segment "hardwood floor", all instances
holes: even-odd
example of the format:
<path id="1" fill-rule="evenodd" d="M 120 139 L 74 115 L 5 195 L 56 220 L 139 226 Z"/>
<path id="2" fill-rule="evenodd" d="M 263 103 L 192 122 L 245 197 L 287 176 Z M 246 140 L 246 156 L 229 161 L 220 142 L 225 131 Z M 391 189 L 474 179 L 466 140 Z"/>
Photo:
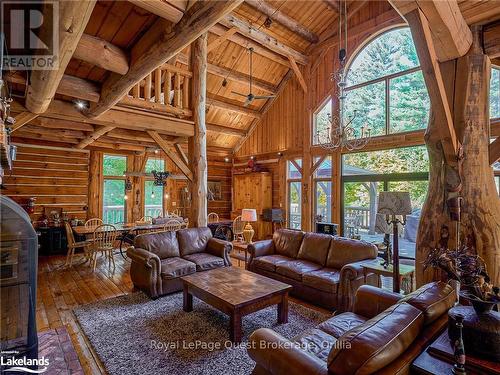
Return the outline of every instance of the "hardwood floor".
<path id="1" fill-rule="evenodd" d="M 124 260 L 118 253 L 115 257 L 116 268 L 113 273 L 109 268 L 103 257 L 99 258 L 96 271 L 92 272 L 88 264 L 83 264 L 80 256 L 76 256 L 73 268 L 64 268 L 65 256 L 40 257 L 38 267 L 37 314 L 37 328 L 39 332 L 64 326 L 66 327 L 85 373 L 91 375 L 106 374 L 105 370 L 91 348 L 73 315 L 72 310 L 78 306 L 130 293 L 134 290 L 129 274 L 129 261 Z M 290 300 L 328 314 L 328 311 L 292 298 Z M 233 266 L 242 267 L 244 263 L 233 260 Z"/>
<path id="2" fill-rule="evenodd" d="M 115 257 L 116 268 L 113 273 L 103 258 L 99 259 L 96 272 L 92 272 L 88 264 L 83 264 L 78 256 L 72 268 L 64 268 L 63 265 L 65 260 L 65 256 L 40 257 L 38 268 L 37 313 L 37 326 L 38 332 L 65 326 L 71 338 L 74 347 L 78 355 L 85 374 L 105 374 L 104 370 L 95 356 L 72 313 L 72 309 L 81 305 L 129 293 L 134 289 L 129 276 L 129 262 L 124 260 L 118 253 Z"/>

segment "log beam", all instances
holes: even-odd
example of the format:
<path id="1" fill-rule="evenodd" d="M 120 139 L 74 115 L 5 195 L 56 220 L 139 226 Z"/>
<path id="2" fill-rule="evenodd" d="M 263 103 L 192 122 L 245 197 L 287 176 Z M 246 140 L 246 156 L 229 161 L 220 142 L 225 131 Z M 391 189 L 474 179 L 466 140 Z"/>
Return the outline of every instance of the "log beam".
<path id="1" fill-rule="evenodd" d="M 170 2 L 155 0 L 128 0 L 132 3 L 140 7 L 169 21 L 173 23 L 177 23 L 181 20 L 184 13 L 174 5 L 169 3 Z"/>
<path id="2" fill-rule="evenodd" d="M 206 135 L 206 98 L 207 88 L 206 84 L 207 72 L 207 39 L 208 35 L 205 33 L 194 42 L 191 48 L 191 57 L 193 76 L 192 88 L 193 92 L 193 115 L 194 125 L 194 136 L 189 139 L 188 144 L 190 163 L 193 177 L 190 185 L 191 193 L 191 200 L 190 223 L 196 227 L 205 227 L 207 224 L 208 209 L 207 204 L 207 177 L 208 179 L 207 164 Z"/>
<path id="3" fill-rule="evenodd" d="M 189 164 L 189 160 L 182 147 L 180 143 L 176 143 L 175 142 L 174 147 L 178 155 L 184 162 L 187 166 Z"/>
<path id="4" fill-rule="evenodd" d="M 154 131 L 146 131 L 151 137 L 172 161 L 190 181 L 193 181 L 193 175 L 187 164 L 185 164 L 183 160 L 180 159 L 176 152 L 171 149 L 169 144 L 162 138 L 158 132 Z"/>
<path id="5" fill-rule="evenodd" d="M 31 121 L 37 117 L 38 117 L 38 114 L 27 111 L 23 111 L 15 117 L 15 122 L 11 128 L 11 132 L 18 130 Z"/>
<path id="6" fill-rule="evenodd" d="M 87 34 L 83 34 L 78 44 L 74 53 L 73 58 L 79 59 L 109 71 L 123 75 L 127 73 L 129 69 L 129 60 L 125 51 L 113 44 L 100 38 Z"/>
<path id="7" fill-rule="evenodd" d="M 485 26 L 483 30 L 483 40 L 485 53 L 492 59 L 499 58 L 500 56 L 500 21 L 495 22 L 495 23 Z"/>
<path id="8" fill-rule="evenodd" d="M 405 15 L 410 26 L 425 81 L 430 99 L 432 108 L 435 115 L 440 117 L 442 124 L 440 128 L 441 136 L 441 143 L 446 161 L 449 165 L 456 166 L 459 144 L 455 130 L 451 108 L 446 92 L 443 77 L 430 27 L 426 17 L 419 8 Z"/>
<path id="9" fill-rule="evenodd" d="M 213 95 L 208 95 L 208 100 L 209 108 L 213 106 L 218 108 L 240 113 L 247 116 L 260 119 L 262 115 L 259 111 L 247 107 L 243 107 L 243 105 L 233 103 L 222 97 L 217 96 Z M 194 94 L 193 97 L 194 99 Z"/>
<path id="10" fill-rule="evenodd" d="M 409 13 L 415 14 L 416 9 L 420 11 L 430 27 L 437 57 L 440 62 L 443 62 L 458 58 L 466 54 L 472 44 L 472 34 L 460 10 L 456 0 L 389 0 L 394 9 L 396 9 L 400 15 L 408 21 L 407 16 Z"/>
<path id="11" fill-rule="evenodd" d="M 500 137 L 497 137 L 489 146 L 489 161 L 490 165 L 491 165 L 500 159 Z"/>
<path id="12" fill-rule="evenodd" d="M 57 66 L 55 70 L 32 70 L 26 100 L 26 108 L 31 112 L 40 114 L 46 111 L 55 94 L 60 81 L 84 30 L 89 20 L 95 4 L 95 0 L 87 1 L 65 1 L 59 2 L 59 49 L 57 53 Z M 43 25 L 40 31 L 41 34 L 51 33 L 51 30 L 47 30 L 43 27 L 49 27 L 50 22 Z"/>
<path id="13" fill-rule="evenodd" d="M 233 28 L 230 28 L 221 35 L 219 36 L 208 45 L 207 50 L 209 52 L 219 47 L 229 38 L 237 32 L 239 31 L 236 27 L 231 27 Z"/>
<path id="14" fill-rule="evenodd" d="M 89 145 L 105 134 L 114 129 L 114 127 L 112 126 L 103 126 L 101 127 L 90 134 L 84 139 L 79 142 L 75 147 L 79 149 L 82 149 Z"/>
<path id="15" fill-rule="evenodd" d="M 294 72 L 296 77 L 299 82 L 301 87 L 305 94 L 306 92 L 307 94 L 307 85 L 301 72 L 299 68 L 296 63 L 295 59 L 291 56 L 288 56 L 290 62 L 292 67 L 293 72 Z"/>
<path id="16" fill-rule="evenodd" d="M 131 62 L 128 73 L 123 76 L 113 74 L 104 82 L 99 102 L 90 109 L 88 117 L 98 117 L 107 111 L 116 104 L 139 82 L 148 74 L 153 71 L 190 44 L 200 35 L 204 33 L 228 13 L 240 4 L 243 0 L 221 0 L 219 1 L 198 1 L 189 9 L 178 23 L 172 27 L 170 22 L 160 18 L 154 24 L 131 50 Z"/>
<path id="17" fill-rule="evenodd" d="M 271 50 L 285 57 L 291 56 L 300 64 L 305 66 L 308 62 L 308 57 L 304 54 L 282 43 L 272 36 L 259 29 L 258 29 L 247 22 L 231 14 L 228 14 L 219 22 L 229 28 L 236 27 L 239 33 L 253 40 L 262 46 Z"/>
<path id="18" fill-rule="evenodd" d="M 279 10 L 280 9 L 262 0 L 244 0 L 247 4 L 261 12 L 267 16 L 271 19 L 279 23 L 306 40 L 311 43 L 316 43 L 318 40 L 318 36 L 300 23 Z"/>

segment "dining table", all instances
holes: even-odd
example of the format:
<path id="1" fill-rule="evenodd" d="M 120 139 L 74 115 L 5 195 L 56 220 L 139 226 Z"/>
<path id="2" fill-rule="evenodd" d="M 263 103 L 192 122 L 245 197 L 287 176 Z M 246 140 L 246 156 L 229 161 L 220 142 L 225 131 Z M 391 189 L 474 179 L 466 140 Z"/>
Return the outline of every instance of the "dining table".
<path id="1" fill-rule="evenodd" d="M 120 233 L 119 240 L 120 238 L 120 248 L 119 246 L 120 253 L 125 260 L 126 258 L 123 251 L 123 242 L 132 243 L 134 235 L 141 231 L 145 232 L 150 231 L 161 229 L 165 226 L 165 223 L 157 224 L 148 224 L 126 223 L 120 224 L 112 224 L 115 231 Z M 92 235 L 96 230 L 100 226 L 86 226 L 82 225 L 73 227 L 73 230 L 76 235 L 85 237 L 86 238 Z M 98 231 L 112 231 L 113 229 L 109 226 L 105 226 Z"/>

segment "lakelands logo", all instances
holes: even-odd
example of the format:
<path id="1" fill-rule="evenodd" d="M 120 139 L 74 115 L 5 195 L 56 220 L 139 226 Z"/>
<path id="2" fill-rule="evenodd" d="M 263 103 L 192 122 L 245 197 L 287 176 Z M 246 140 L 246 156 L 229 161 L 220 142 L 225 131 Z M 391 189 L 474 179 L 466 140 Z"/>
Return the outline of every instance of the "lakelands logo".
<path id="1" fill-rule="evenodd" d="M 37 359 L 25 358 L 26 357 L 20 358 L 4 357 L 3 354 L 0 358 L 0 363 L 3 371 L 37 374 L 45 373 L 48 369 L 49 363 L 49 359 L 43 356 Z"/>
<path id="2" fill-rule="evenodd" d="M 8 69 L 21 70 L 53 70 L 58 69 L 59 31 L 59 2 L 52 0 L 27 1 L 19 0 L 2 0 L 0 12 L 1 16 L 1 33 L 5 39 L 6 50 L 3 55 L 3 66 Z"/>

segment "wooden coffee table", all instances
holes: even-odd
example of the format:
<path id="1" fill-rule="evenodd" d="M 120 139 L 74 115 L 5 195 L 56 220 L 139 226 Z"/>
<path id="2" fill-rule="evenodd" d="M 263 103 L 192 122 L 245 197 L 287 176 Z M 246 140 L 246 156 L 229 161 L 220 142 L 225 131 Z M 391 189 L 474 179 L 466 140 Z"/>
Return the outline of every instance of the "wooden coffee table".
<path id="1" fill-rule="evenodd" d="M 183 285 L 183 305 L 184 311 L 189 312 L 193 310 L 193 295 L 207 303 L 230 317 L 230 339 L 234 342 L 241 342 L 242 334 L 242 317 L 249 314 L 263 309 L 269 306 L 277 304 L 279 324 L 288 322 L 288 294 L 293 286 L 235 267 L 224 267 L 208 271 L 200 272 L 182 277 Z"/>

